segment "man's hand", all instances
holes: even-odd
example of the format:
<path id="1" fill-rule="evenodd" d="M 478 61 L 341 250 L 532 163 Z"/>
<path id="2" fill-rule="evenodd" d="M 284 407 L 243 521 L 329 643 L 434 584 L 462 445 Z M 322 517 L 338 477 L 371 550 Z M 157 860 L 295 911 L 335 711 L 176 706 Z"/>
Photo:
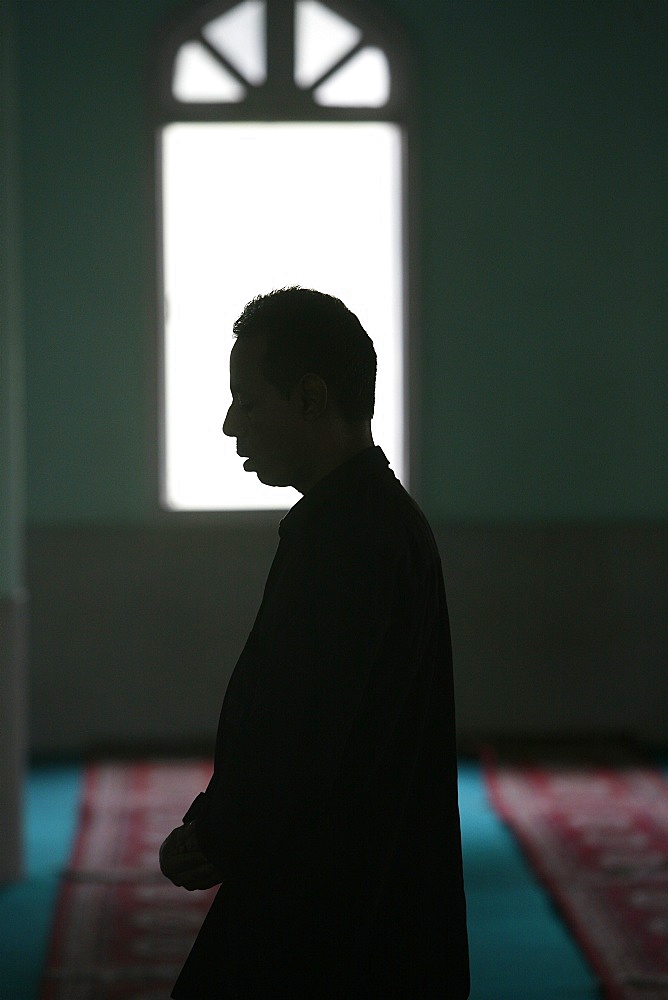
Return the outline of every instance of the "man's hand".
<path id="1" fill-rule="evenodd" d="M 160 867 L 163 874 L 177 886 L 185 888 L 190 891 L 198 889 L 208 889 L 222 881 L 222 876 L 200 851 L 195 832 L 195 823 L 191 822 L 174 829 L 161 845 L 159 853 Z"/>

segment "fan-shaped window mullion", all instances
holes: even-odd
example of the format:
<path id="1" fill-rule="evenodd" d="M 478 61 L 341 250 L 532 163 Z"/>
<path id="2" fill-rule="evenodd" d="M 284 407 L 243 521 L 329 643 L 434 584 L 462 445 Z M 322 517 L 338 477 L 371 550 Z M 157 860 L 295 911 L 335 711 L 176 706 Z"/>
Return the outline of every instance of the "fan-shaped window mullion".
<path id="1" fill-rule="evenodd" d="M 248 79 L 211 43 L 203 33 L 200 33 L 199 42 L 218 63 L 220 63 L 226 72 L 245 88 L 252 85 Z"/>
<path id="2" fill-rule="evenodd" d="M 294 5 L 295 59 L 294 78 L 298 86 L 308 89 L 314 87 L 335 65 L 340 64 L 363 39 L 363 33 L 360 28 L 316 0 L 299 0 Z"/>
<path id="3" fill-rule="evenodd" d="M 387 103 L 391 88 L 391 81 L 386 57 L 380 49 L 366 45 L 362 45 L 332 73 L 313 90 L 313 97 L 319 105 L 351 108 L 358 107 L 381 107 Z"/>
<path id="4" fill-rule="evenodd" d="M 308 90 L 313 93 L 333 76 L 362 50 L 366 44 L 363 37 L 351 50 L 347 52 L 312 83 L 309 85 Z"/>
<path id="5" fill-rule="evenodd" d="M 245 0 L 202 26 L 201 35 L 221 57 L 227 65 L 231 65 L 247 83 L 253 86 L 260 86 L 266 79 L 267 62 L 266 53 L 266 3 L 261 0 Z"/>
<path id="6" fill-rule="evenodd" d="M 172 89 L 175 96 L 182 102 L 195 103 L 203 101 L 236 102 L 243 100 L 246 94 L 246 89 L 236 76 L 232 76 L 221 63 L 200 40 L 192 40 L 184 43 L 180 48 L 175 60 L 172 77 Z"/>
<path id="7" fill-rule="evenodd" d="M 184 78 L 184 67 L 199 71 L 196 60 L 191 57 L 194 44 L 202 46 L 213 60 L 245 90 L 243 96 L 232 92 L 226 97 L 224 87 L 213 88 L 210 98 L 199 98 L 201 104 L 220 104 L 223 118 L 225 104 L 252 101 L 254 115 L 261 114 L 264 101 L 268 117 L 276 118 L 282 100 L 286 119 L 315 117 L 307 106 L 329 107 L 331 116 L 351 118 L 341 114 L 348 109 L 359 115 L 364 108 L 373 109 L 375 118 L 382 112 L 390 120 L 397 120 L 402 94 L 395 80 L 397 60 L 388 60 L 383 44 L 372 24 L 354 24 L 354 17 L 318 0 L 298 0 L 294 3 L 285 3 L 281 0 L 242 0 L 237 4 L 225 4 L 221 13 L 194 25 L 192 34 L 175 46 L 171 76 L 173 97 L 179 102 L 198 103 L 198 98 L 184 94 L 198 94 L 202 87 Z M 228 26 L 238 28 L 242 20 L 255 37 L 241 44 L 243 33 L 227 31 Z M 244 8 L 251 8 L 244 19 L 235 14 Z M 343 74 L 340 84 L 332 82 L 339 72 Z M 182 58 L 186 49 L 190 49 L 189 59 Z M 368 80 L 368 95 L 363 92 Z M 351 85 L 356 94 L 350 98 Z"/>

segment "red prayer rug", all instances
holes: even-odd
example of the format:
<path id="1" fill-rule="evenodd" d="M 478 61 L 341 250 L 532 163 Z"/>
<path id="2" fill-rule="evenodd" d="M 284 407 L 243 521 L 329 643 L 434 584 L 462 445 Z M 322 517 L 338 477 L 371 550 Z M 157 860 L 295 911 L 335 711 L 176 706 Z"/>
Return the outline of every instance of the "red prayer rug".
<path id="1" fill-rule="evenodd" d="M 41 1000 L 166 1000 L 217 889 L 194 893 L 174 887 L 159 871 L 158 848 L 165 836 L 179 823 L 195 795 L 206 787 L 213 770 L 209 761 L 150 761 L 137 764 L 99 763 L 89 767 L 85 775 L 80 825 L 70 867 L 64 874 L 56 910 L 51 946 L 42 985 Z"/>
<path id="2" fill-rule="evenodd" d="M 493 807 L 516 836 L 531 866 L 552 895 L 571 930 L 600 979 L 606 1000 L 668 1000 L 668 784 L 660 772 L 606 751 L 594 757 L 565 759 L 563 754 L 531 762 L 518 757 L 498 759 L 492 751 L 483 755 L 487 791 Z"/>

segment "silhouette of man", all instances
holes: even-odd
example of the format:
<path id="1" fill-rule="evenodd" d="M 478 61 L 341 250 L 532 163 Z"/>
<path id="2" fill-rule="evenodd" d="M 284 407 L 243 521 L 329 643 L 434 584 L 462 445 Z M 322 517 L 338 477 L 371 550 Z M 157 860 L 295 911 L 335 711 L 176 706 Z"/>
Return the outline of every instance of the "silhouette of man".
<path id="1" fill-rule="evenodd" d="M 271 486 L 291 485 L 304 495 L 279 523 L 280 540 L 255 623 L 229 683 L 220 716 L 213 779 L 160 849 L 162 872 L 176 884 L 194 891 L 222 883 L 173 991 L 173 998 L 253 1000 L 351 998 L 465 1000 L 470 990 L 456 777 L 455 724 L 449 627 L 439 553 L 425 517 L 394 476 L 382 451 L 373 444 L 370 423 L 374 407 L 376 354 L 358 319 L 337 299 L 312 290 L 291 287 L 252 300 L 234 325 L 236 340 L 230 356 L 231 404 L 222 430 L 235 439 L 246 470 Z"/>

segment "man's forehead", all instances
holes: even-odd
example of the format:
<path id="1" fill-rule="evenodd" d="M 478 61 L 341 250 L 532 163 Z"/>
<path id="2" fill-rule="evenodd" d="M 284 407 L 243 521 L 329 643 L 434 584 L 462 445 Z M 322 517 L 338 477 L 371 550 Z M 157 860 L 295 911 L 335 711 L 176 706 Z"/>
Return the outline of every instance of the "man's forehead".
<path id="1" fill-rule="evenodd" d="M 265 338 L 260 336 L 252 336 L 235 342 L 230 355 L 230 380 L 233 385 L 251 382 L 264 381 L 261 370 L 261 365 L 265 351 Z"/>

